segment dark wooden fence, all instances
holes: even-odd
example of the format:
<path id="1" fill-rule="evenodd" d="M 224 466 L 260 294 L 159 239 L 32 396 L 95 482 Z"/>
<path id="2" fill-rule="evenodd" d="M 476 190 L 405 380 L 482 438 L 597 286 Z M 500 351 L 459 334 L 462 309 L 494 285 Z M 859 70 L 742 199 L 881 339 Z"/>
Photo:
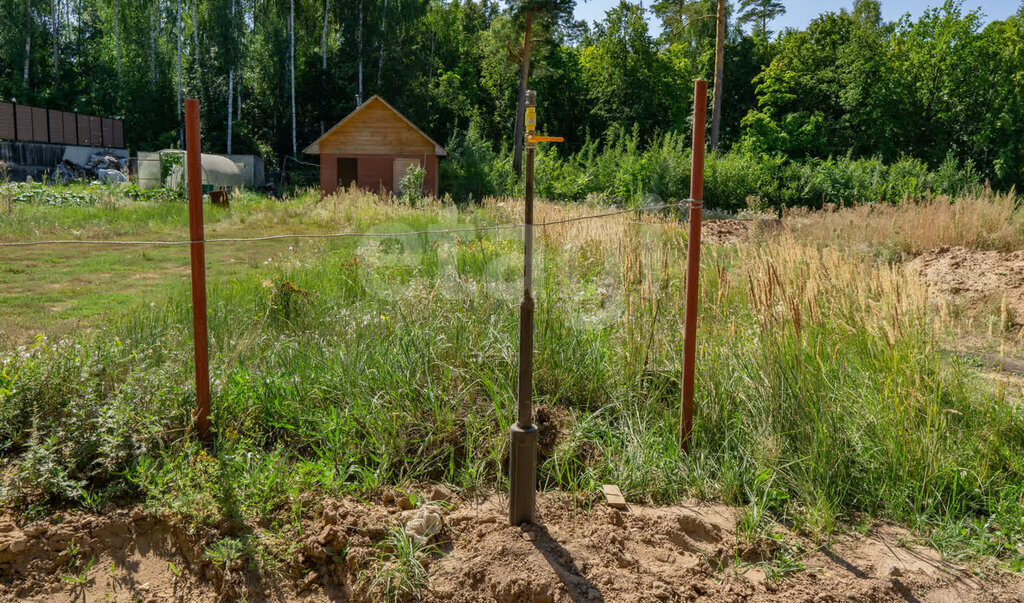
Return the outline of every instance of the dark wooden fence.
<path id="1" fill-rule="evenodd" d="M 11 103 L 0 102 L 0 140 L 116 148 L 125 148 L 124 139 L 124 123 L 122 119 L 105 118 L 64 111 L 52 110 Z"/>

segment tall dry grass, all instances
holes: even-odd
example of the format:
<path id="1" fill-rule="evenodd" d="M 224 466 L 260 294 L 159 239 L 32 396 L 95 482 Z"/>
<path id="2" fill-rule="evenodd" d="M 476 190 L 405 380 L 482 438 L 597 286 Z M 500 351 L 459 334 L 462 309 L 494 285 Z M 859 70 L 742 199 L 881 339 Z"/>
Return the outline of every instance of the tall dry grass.
<path id="1" fill-rule="evenodd" d="M 764 331 L 791 327 L 799 337 L 807 327 L 826 325 L 853 333 L 864 332 L 891 343 L 908 332 L 928 328 L 928 289 L 921 280 L 896 265 L 865 261 L 850 251 L 832 247 L 820 248 L 800 242 L 791 233 L 785 233 L 761 245 L 739 247 L 739 263 L 745 273 L 749 308 Z"/>
<path id="2" fill-rule="evenodd" d="M 789 210 L 781 220 L 782 228 L 799 238 L 843 246 L 864 246 L 887 249 L 898 254 L 915 255 L 924 251 L 941 247 L 963 246 L 971 249 L 1009 251 L 1024 249 L 1024 214 L 1014 192 L 1002 193 L 987 190 L 979 194 L 960 198 L 938 197 L 927 201 L 896 204 L 864 204 L 851 207 L 826 206 L 825 211 L 800 208 Z"/>

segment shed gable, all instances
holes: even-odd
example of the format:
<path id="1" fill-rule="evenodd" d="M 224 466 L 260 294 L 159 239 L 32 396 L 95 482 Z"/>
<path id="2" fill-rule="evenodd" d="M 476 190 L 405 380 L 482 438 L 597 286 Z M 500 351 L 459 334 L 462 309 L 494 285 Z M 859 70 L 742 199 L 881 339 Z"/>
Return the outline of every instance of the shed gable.
<path id="1" fill-rule="evenodd" d="M 306 153 L 352 154 L 379 154 L 446 155 L 443 149 L 383 100 L 375 96 L 358 108 L 305 150 Z"/>

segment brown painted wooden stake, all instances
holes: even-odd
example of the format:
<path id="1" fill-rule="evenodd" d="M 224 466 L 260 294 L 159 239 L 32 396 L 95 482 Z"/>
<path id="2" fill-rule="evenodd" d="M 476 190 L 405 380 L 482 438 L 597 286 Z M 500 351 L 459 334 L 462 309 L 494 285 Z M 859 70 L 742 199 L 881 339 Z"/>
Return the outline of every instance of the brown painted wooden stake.
<path id="1" fill-rule="evenodd" d="M 685 294 L 683 377 L 681 403 L 680 442 L 684 451 L 689 452 L 693 422 L 693 411 L 697 313 L 699 277 L 701 227 L 702 216 L 707 93 L 707 81 L 695 79 L 694 87 L 693 140 L 692 144 L 689 222 L 689 232 Z"/>
<path id="2" fill-rule="evenodd" d="M 210 412 L 211 402 L 208 353 L 208 339 L 204 232 L 203 221 L 200 119 L 199 100 L 189 99 L 185 101 L 186 141 L 186 161 L 188 196 L 194 345 L 197 407 L 196 412 L 196 428 L 201 440 L 210 441 Z"/>

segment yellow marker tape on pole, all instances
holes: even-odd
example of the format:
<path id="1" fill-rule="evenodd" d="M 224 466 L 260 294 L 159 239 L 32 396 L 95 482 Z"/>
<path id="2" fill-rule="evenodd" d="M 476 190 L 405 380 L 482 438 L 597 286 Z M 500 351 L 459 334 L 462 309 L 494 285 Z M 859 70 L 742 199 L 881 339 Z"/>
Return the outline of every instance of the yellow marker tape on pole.
<path id="1" fill-rule="evenodd" d="M 536 129 L 536 108 L 531 106 L 526 107 L 525 120 L 525 128 L 528 132 Z"/>
<path id="2" fill-rule="evenodd" d="M 529 142 L 564 142 L 564 137 L 540 136 L 529 136 L 528 139 Z"/>

